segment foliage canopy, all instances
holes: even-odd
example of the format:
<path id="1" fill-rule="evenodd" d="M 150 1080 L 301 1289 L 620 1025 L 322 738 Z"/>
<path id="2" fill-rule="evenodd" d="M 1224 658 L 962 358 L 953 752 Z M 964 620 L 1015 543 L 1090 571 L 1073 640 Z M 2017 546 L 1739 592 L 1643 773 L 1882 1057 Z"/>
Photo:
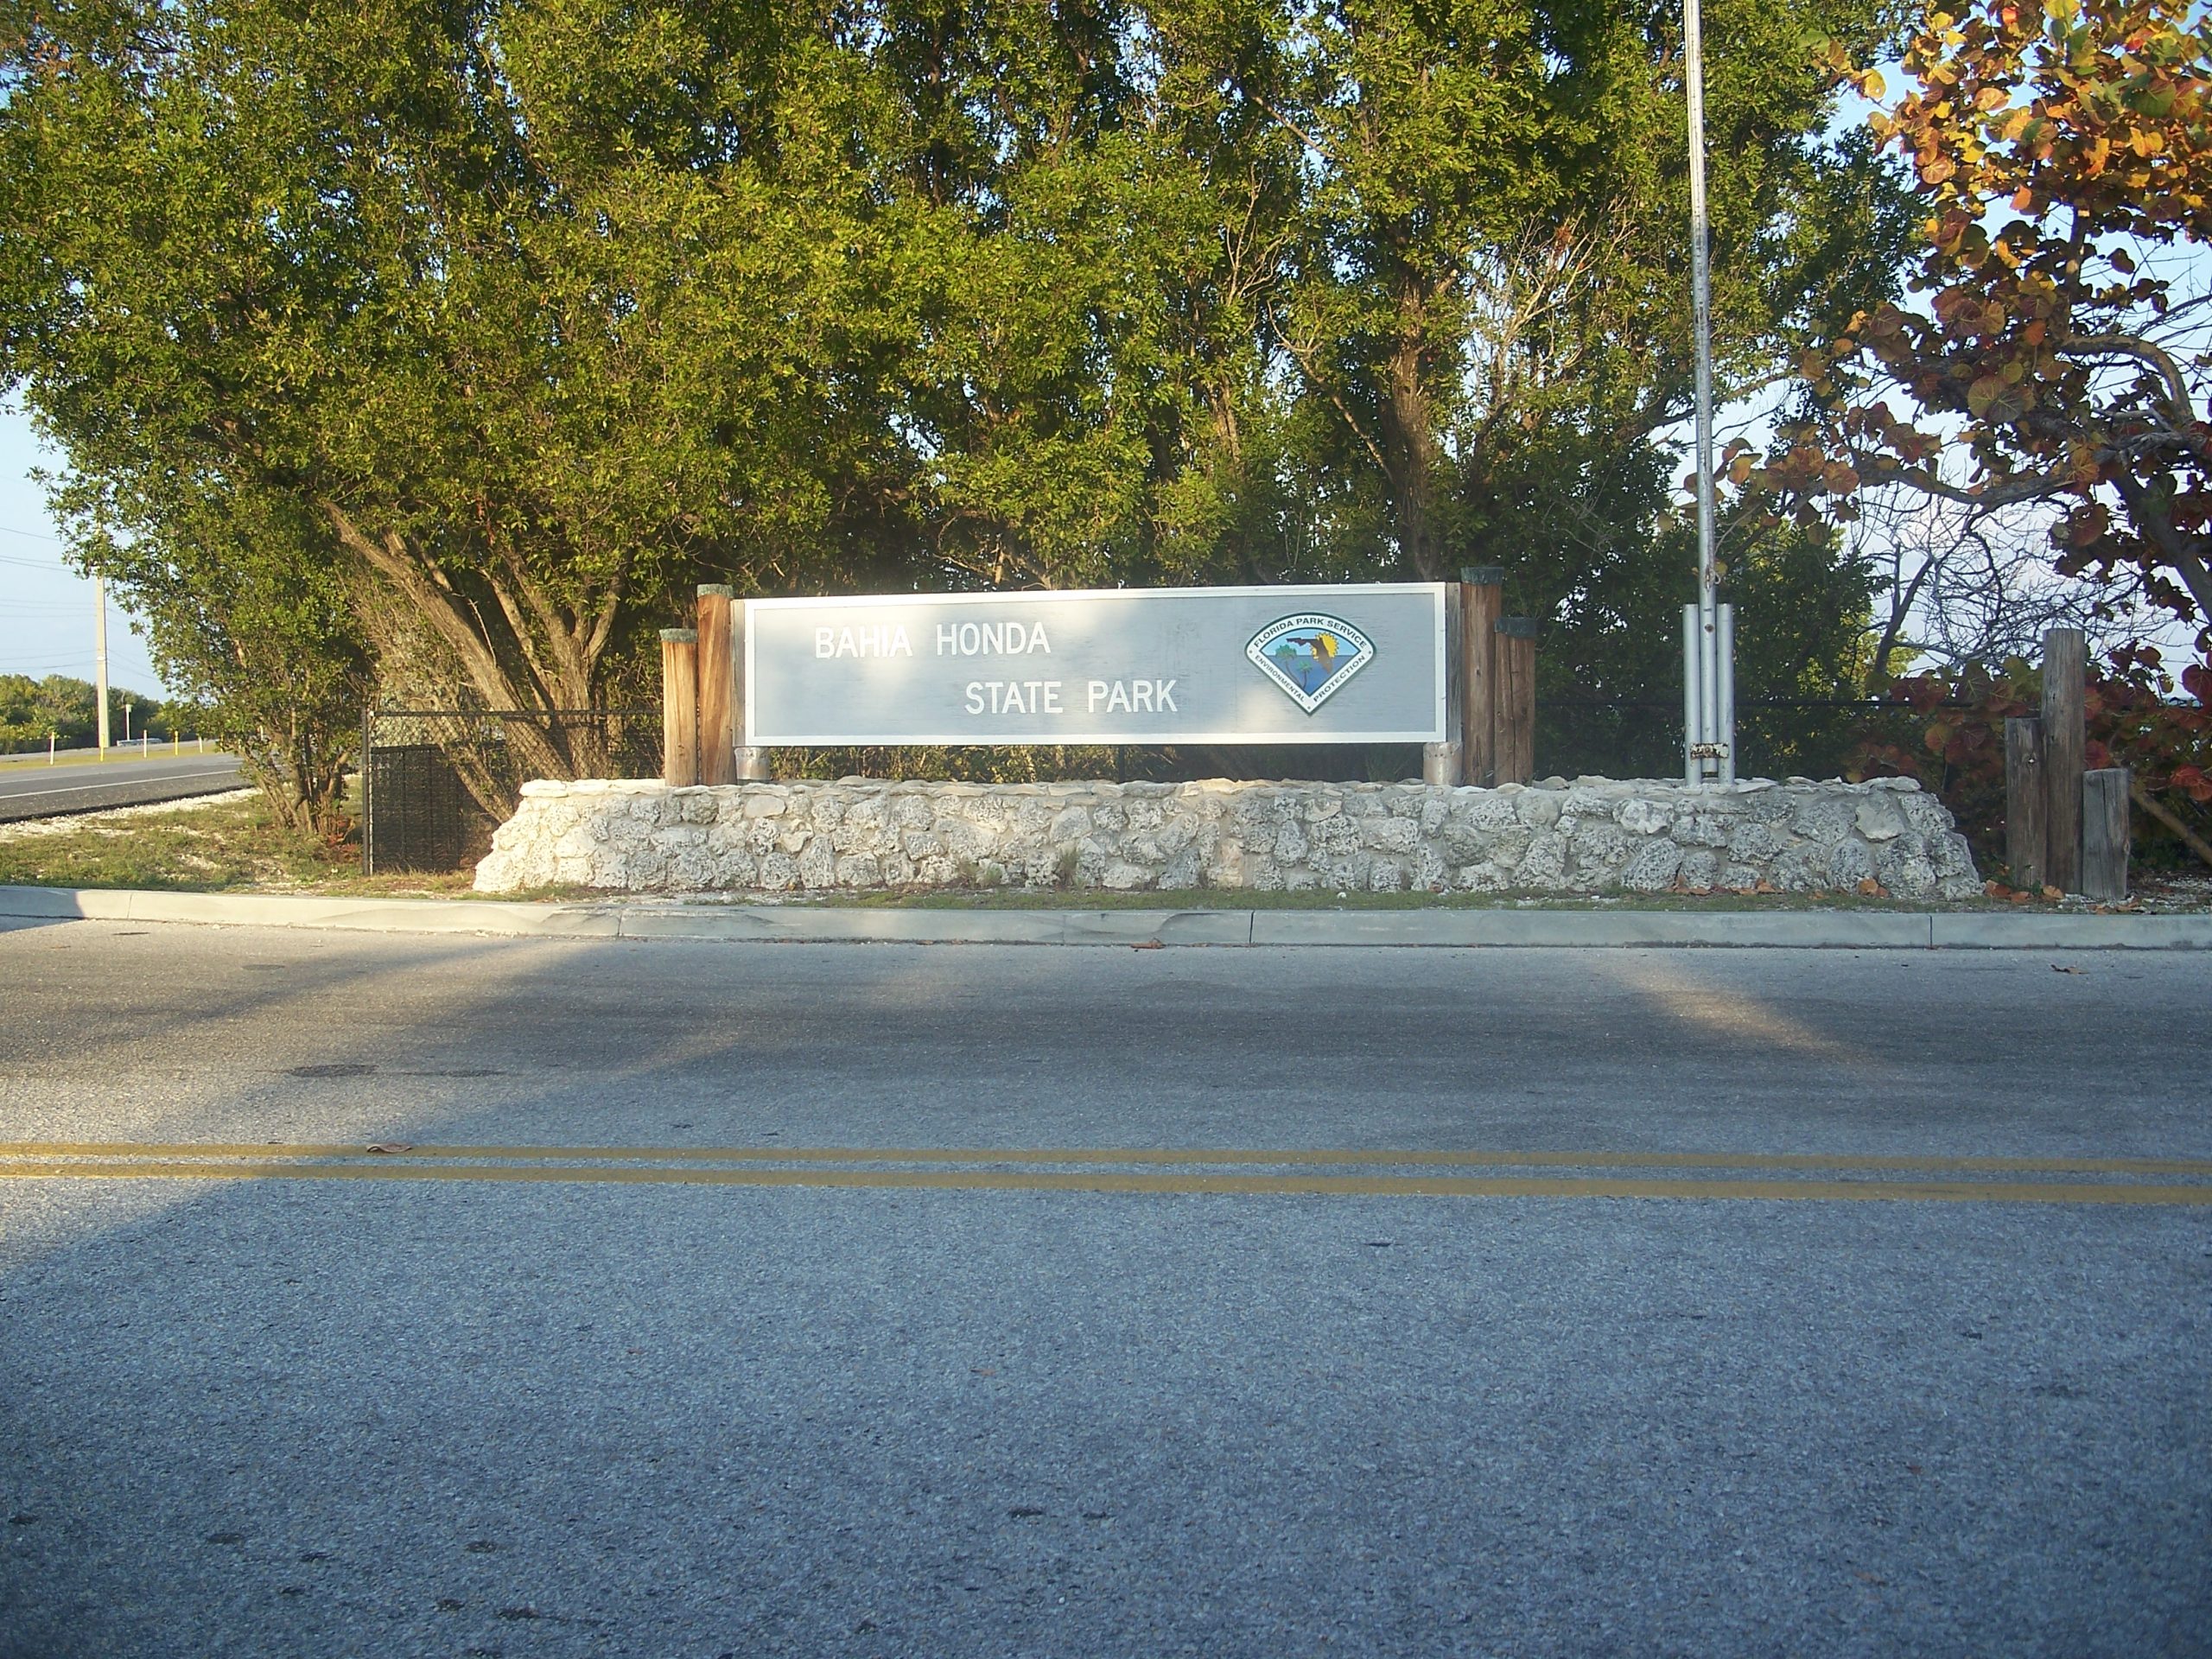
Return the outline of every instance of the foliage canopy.
<path id="1" fill-rule="evenodd" d="M 81 550 L 143 591 L 208 595 L 157 647 L 219 699 L 240 696 L 289 639 L 309 726 L 285 763 L 295 796 L 319 800 L 351 674 L 487 707 L 544 710 L 604 702 L 696 579 L 771 592 L 1449 575 L 1461 563 L 1507 565 L 1514 606 L 1554 620 L 1554 680 L 1630 696 L 1670 683 L 1671 617 L 1689 570 L 1666 482 L 1689 387 L 1680 42 L 1674 9 L 1566 0 L 8 0 L 0 144 L 0 368 L 67 455 Z M 1885 294 L 1909 226 L 1894 177 L 1863 138 L 1827 138 L 1834 90 L 1820 51 L 1878 49 L 1878 0 L 1714 0 L 1708 24 L 1718 344 L 1725 386 L 1757 386 Z M 1746 631 L 1748 683 L 1785 690 L 1848 674 L 1866 582 L 1818 529 L 1789 529 L 1734 549 L 1735 580 L 1796 630 Z M 1626 634 L 1658 641 L 1650 662 L 1607 663 Z M 589 768 L 550 738 L 545 771 Z"/>

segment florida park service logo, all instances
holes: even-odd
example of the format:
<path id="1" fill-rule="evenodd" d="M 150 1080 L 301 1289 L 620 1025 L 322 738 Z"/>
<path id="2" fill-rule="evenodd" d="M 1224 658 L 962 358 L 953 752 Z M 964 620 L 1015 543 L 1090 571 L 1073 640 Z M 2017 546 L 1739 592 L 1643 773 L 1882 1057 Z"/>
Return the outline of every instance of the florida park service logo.
<path id="1" fill-rule="evenodd" d="M 1247 657 L 1309 715 L 1375 658 L 1375 648 L 1367 636 L 1342 619 L 1325 613 L 1301 613 L 1273 621 L 1254 636 L 1246 647 Z"/>

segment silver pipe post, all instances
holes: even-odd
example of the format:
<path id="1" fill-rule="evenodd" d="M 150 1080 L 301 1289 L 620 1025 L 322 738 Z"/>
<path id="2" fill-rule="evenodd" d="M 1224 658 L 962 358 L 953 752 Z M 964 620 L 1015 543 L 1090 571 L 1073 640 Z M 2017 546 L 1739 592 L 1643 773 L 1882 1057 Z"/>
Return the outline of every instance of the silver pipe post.
<path id="1" fill-rule="evenodd" d="M 1685 780 L 1689 785 L 1700 783 L 1701 762 L 1696 755 L 1702 718 L 1700 692 L 1702 682 L 1700 644 L 1700 607 L 1694 602 L 1682 606 L 1682 639 L 1684 669 Z"/>
<path id="2" fill-rule="evenodd" d="M 1719 777 L 1722 785 L 1732 785 L 1736 781 L 1735 725 L 1732 669 L 1734 620 L 1732 605 L 1723 603 L 1717 607 L 1718 625 L 1716 664 L 1718 672 L 1715 724 L 1722 747 Z"/>
<path id="3" fill-rule="evenodd" d="M 1692 266 L 1694 340 L 1695 443 L 1698 548 L 1698 622 L 1694 667 L 1686 661 L 1686 672 L 1698 682 L 1698 725 L 1686 734 L 1686 776 L 1692 781 L 1732 775 L 1732 720 L 1723 721 L 1723 710 L 1732 711 L 1732 658 L 1723 651 L 1719 633 L 1713 456 L 1713 427 L 1708 219 L 1702 96 L 1702 43 L 1699 0 L 1684 0 L 1684 39 L 1692 235 Z"/>

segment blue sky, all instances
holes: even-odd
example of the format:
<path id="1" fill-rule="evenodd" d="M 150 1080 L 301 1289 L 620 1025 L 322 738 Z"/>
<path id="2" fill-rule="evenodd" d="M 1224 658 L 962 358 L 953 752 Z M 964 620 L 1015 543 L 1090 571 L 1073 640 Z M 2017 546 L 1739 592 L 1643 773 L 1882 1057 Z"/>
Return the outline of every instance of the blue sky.
<path id="1" fill-rule="evenodd" d="M 57 672 L 91 681 L 94 668 L 94 598 L 92 584 L 67 567 L 58 531 L 48 515 L 43 491 L 30 475 L 35 467 L 56 464 L 51 453 L 41 450 L 28 417 L 13 404 L 0 405 L 0 673 L 22 673 L 37 679 Z M 167 695 L 150 664 L 145 641 L 132 631 L 128 616 L 110 599 L 108 635 L 111 683 L 125 690 Z"/>

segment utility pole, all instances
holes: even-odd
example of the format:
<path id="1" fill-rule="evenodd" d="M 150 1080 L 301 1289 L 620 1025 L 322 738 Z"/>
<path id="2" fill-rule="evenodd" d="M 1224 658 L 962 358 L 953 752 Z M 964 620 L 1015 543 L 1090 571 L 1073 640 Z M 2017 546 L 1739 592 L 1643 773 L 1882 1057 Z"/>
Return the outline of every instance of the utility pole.
<path id="1" fill-rule="evenodd" d="M 1709 232 L 1706 180 L 1700 0 L 1684 0 L 1684 36 L 1692 228 L 1692 273 L 1695 341 L 1695 442 L 1698 550 L 1698 600 L 1684 607 L 1685 774 L 1688 783 L 1734 781 L 1732 607 L 1719 604 L 1715 535 L 1715 499 L 1713 467 L 1713 423 L 1711 350 Z"/>
<path id="2" fill-rule="evenodd" d="M 107 612 L 104 577 L 96 574 L 94 577 L 96 604 L 96 690 L 98 741 L 100 760 L 105 760 L 110 743 L 110 725 L 108 702 Z"/>

